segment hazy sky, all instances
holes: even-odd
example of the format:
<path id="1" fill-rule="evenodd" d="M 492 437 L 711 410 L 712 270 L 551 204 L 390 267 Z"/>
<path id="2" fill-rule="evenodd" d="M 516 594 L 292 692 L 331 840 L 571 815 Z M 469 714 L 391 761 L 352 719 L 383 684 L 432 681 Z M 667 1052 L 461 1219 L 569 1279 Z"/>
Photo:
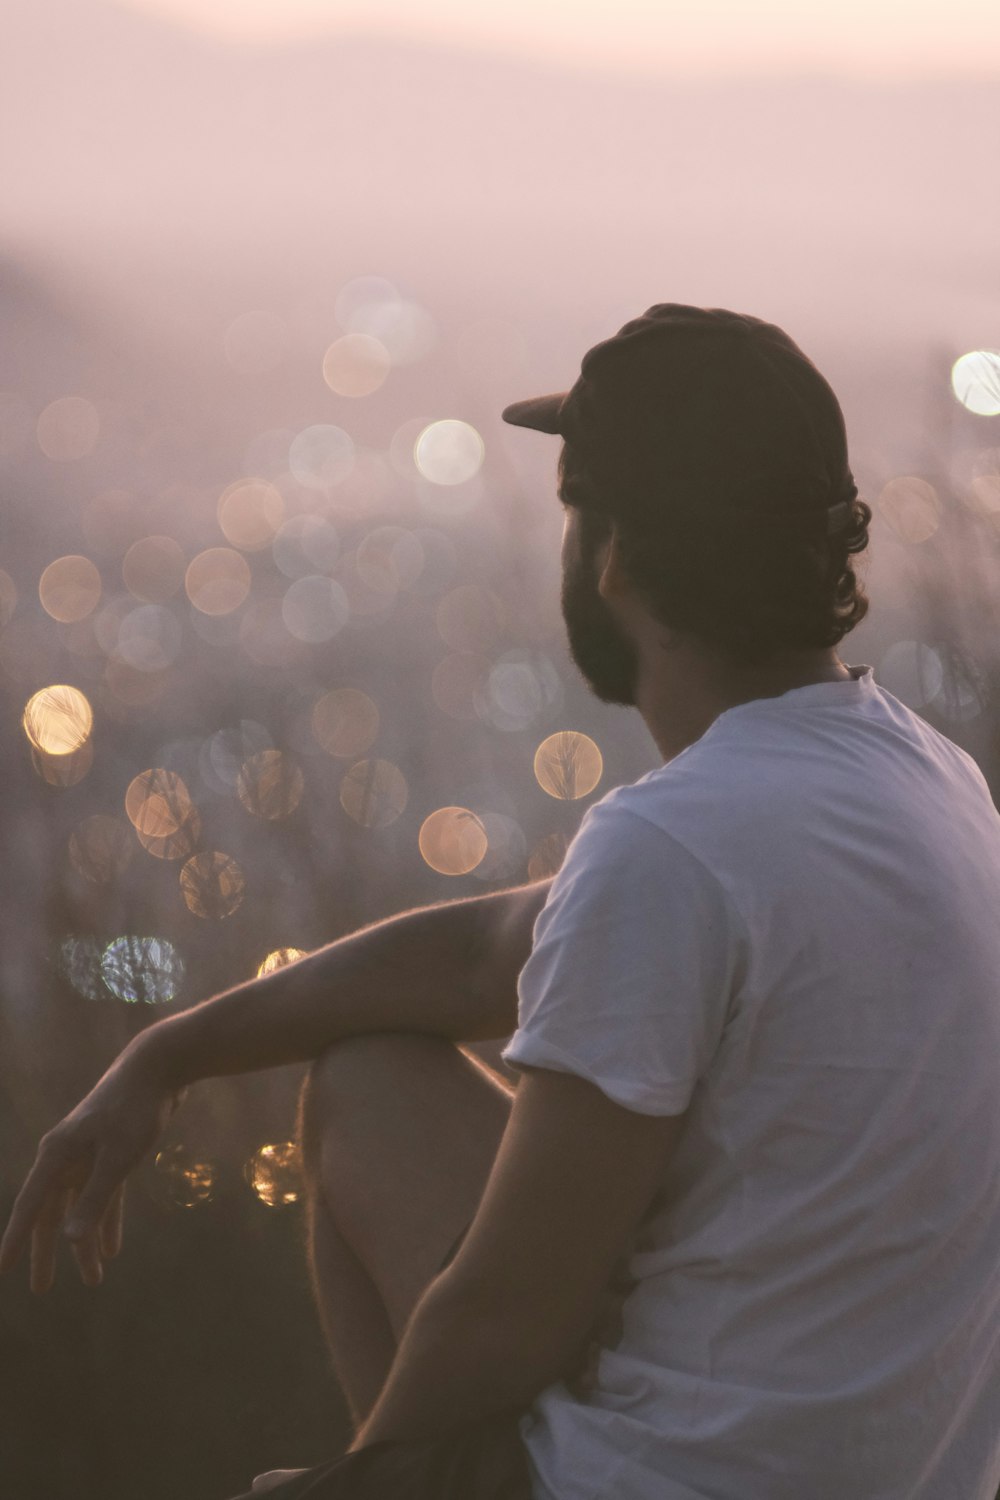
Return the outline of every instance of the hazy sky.
<path id="1" fill-rule="evenodd" d="M 237 39 L 273 39 L 327 31 L 377 31 L 490 46 L 507 52 L 660 72 L 681 66 L 709 72 L 818 69 L 893 76 L 968 71 L 981 75 L 1000 72 L 1000 4 L 995 0 L 757 0 L 689 0 L 686 5 L 659 0 L 425 0 L 418 6 L 411 0 L 119 0 Z"/>

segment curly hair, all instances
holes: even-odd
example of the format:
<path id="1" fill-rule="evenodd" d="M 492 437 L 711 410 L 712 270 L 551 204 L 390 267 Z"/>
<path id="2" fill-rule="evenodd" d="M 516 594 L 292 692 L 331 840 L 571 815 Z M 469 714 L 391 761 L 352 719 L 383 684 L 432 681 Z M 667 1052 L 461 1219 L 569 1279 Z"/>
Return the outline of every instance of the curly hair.
<path id="1" fill-rule="evenodd" d="M 850 560 L 867 549 L 872 510 L 861 498 L 852 499 L 848 525 L 832 536 L 825 535 L 826 511 L 821 509 L 773 512 L 725 507 L 702 508 L 665 507 L 659 516 L 640 515 L 603 497 L 577 454 L 565 443 L 559 456 L 558 492 L 563 502 L 581 512 L 581 544 L 589 551 L 617 527 L 624 567 L 650 611 L 663 625 L 695 636 L 735 667 L 752 667 L 785 650 L 825 649 L 836 646 L 868 614 L 869 602 Z"/>

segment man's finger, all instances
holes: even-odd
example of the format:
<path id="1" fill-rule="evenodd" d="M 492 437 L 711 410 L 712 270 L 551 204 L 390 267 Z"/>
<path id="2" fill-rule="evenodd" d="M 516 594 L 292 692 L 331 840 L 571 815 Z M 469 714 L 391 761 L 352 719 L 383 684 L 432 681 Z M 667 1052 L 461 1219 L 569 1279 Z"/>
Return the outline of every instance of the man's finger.
<path id="1" fill-rule="evenodd" d="M 97 1156 L 91 1173 L 68 1217 L 63 1231 L 70 1240 L 79 1240 L 88 1235 L 96 1234 L 111 1205 L 112 1198 L 122 1183 L 124 1172 L 121 1161 L 106 1151 Z"/>
<path id="2" fill-rule="evenodd" d="M 39 1156 L 30 1171 L 14 1203 L 0 1249 L 0 1273 L 10 1270 L 20 1259 L 31 1235 L 34 1224 L 48 1197 L 54 1191 L 59 1173 L 52 1163 Z"/>
<path id="3" fill-rule="evenodd" d="M 99 1233 L 100 1253 L 106 1259 L 114 1258 L 120 1251 L 122 1243 L 125 1185 L 123 1181 L 113 1194 L 107 1209 L 101 1221 Z"/>
<path id="4" fill-rule="evenodd" d="M 70 1188 L 58 1188 L 51 1191 L 35 1218 L 31 1238 L 30 1277 L 30 1288 L 33 1293 L 41 1294 L 49 1290 L 54 1280 L 58 1231 L 70 1197 Z"/>
<path id="5" fill-rule="evenodd" d="M 103 1274 L 99 1238 L 96 1231 L 91 1231 L 71 1241 L 71 1249 L 78 1266 L 84 1284 L 92 1287 L 100 1285 L 103 1280 Z"/>

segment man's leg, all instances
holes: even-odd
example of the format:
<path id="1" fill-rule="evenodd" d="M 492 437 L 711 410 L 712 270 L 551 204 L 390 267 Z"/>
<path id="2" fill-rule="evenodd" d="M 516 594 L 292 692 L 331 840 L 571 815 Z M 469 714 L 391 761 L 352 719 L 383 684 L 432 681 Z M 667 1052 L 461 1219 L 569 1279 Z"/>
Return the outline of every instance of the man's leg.
<path id="1" fill-rule="evenodd" d="M 367 1417 L 382 1387 L 409 1316 L 454 1241 L 475 1214 L 509 1116 L 514 1091 L 509 1083 L 444 1039 L 412 1034 L 388 1033 L 354 1037 L 332 1047 L 312 1066 L 301 1097 L 299 1129 L 308 1194 L 308 1251 L 319 1312 L 336 1370 L 357 1425 Z"/>

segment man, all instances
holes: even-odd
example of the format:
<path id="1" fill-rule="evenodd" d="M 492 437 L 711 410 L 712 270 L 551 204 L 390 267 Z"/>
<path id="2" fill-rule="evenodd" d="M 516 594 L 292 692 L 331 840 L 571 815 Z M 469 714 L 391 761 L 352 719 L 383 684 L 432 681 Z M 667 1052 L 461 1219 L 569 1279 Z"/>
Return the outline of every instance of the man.
<path id="1" fill-rule="evenodd" d="M 877 685 L 871 667 L 842 665 L 834 647 L 868 609 L 849 560 L 865 548 L 871 513 L 852 483 L 840 406 L 823 377 L 784 333 L 754 317 L 659 304 L 588 353 L 571 391 L 509 406 L 505 420 L 562 436 L 563 606 L 573 656 L 599 698 L 639 708 L 665 764 L 591 807 L 555 881 L 411 912 L 341 940 L 293 966 L 156 1024 L 129 1045 L 87 1098 L 45 1140 L 10 1218 L 0 1268 L 32 1244 L 32 1285 L 48 1287 L 61 1224 L 89 1285 L 119 1245 L 123 1178 L 156 1139 L 184 1087 L 195 1079 L 308 1059 L 300 1127 L 309 1190 L 310 1252 L 319 1310 L 358 1429 L 349 1453 L 320 1468 L 272 1476 L 273 1495 L 300 1500 L 992 1500 L 1000 1477 L 1000 922 L 1000 820 L 973 759 Z M 503 1055 L 520 1073 L 516 1092 L 455 1044 L 513 1035 Z"/>

